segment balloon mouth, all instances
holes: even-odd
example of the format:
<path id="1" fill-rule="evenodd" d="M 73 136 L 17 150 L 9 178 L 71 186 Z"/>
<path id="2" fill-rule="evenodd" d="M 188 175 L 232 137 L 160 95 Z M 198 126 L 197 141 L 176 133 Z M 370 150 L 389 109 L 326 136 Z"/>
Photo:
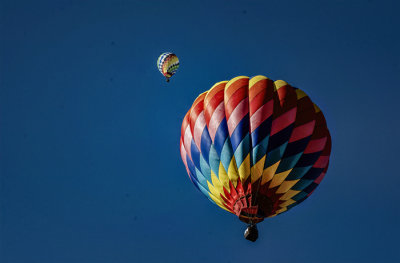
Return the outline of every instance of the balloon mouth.
<path id="1" fill-rule="evenodd" d="M 239 218 L 242 221 L 249 224 L 255 224 L 263 221 L 265 217 L 269 216 L 273 209 L 273 204 L 271 200 L 267 197 L 259 194 L 248 194 L 240 197 L 236 200 L 233 206 L 233 211 Z"/>
<path id="2" fill-rule="evenodd" d="M 253 215 L 254 216 L 244 215 L 240 215 L 239 218 L 242 222 L 249 224 L 256 224 L 261 222 L 265 219 L 264 218 L 255 216 Z"/>

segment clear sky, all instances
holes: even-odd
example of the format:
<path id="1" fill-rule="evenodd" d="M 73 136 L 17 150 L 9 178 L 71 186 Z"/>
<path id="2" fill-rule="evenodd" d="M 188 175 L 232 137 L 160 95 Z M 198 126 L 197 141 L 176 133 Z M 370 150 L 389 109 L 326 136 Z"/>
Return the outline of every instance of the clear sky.
<path id="1" fill-rule="evenodd" d="M 399 241 L 400 232 L 399 191 L 400 177 L 398 169 L 400 123 L 399 119 L 400 35 L 399 1 L 257 1 L 253 0 L 239 1 L 80 1 L 30 1 L 0 0 L 0 263 L 50 263 L 231 262 L 400 262 Z M 273 79 L 283 79 L 306 92 L 323 109 L 332 137 L 332 150 L 330 167 L 324 180 L 310 198 L 290 211 L 259 224 L 260 238 L 255 244 L 242 237 L 245 226 L 235 216 L 210 203 L 191 183 L 180 158 L 179 143 L 181 121 L 197 95 L 208 89 L 216 82 L 242 75 L 253 76 L 259 73 Z M 164 51 L 173 51 L 180 57 L 181 67 L 170 83 L 166 83 L 156 66 L 157 57 Z"/>

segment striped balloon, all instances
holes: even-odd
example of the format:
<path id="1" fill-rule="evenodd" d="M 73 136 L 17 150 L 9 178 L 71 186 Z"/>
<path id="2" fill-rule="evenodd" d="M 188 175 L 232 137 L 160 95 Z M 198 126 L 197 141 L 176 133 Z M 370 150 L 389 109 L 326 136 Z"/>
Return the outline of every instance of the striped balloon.
<path id="1" fill-rule="evenodd" d="M 165 76 L 167 81 L 169 81 L 169 78 L 176 73 L 176 72 L 179 67 L 179 61 L 178 57 L 174 54 L 169 52 L 167 52 L 160 55 L 157 61 L 157 65 L 160 72 Z"/>
<path id="2" fill-rule="evenodd" d="M 272 217 L 288 210 L 305 200 L 319 184 L 327 172 L 331 147 L 331 139 L 323 113 L 302 90 L 293 87 L 281 80 L 275 81 L 263 76 L 248 77 L 240 76 L 231 80 L 217 83 L 209 90 L 199 95 L 184 118 L 181 129 L 180 149 L 182 159 L 190 179 L 196 187 L 214 203 L 226 210 L 237 215 L 242 221 L 252 224 L 260 222 L 267 217 Z"/>

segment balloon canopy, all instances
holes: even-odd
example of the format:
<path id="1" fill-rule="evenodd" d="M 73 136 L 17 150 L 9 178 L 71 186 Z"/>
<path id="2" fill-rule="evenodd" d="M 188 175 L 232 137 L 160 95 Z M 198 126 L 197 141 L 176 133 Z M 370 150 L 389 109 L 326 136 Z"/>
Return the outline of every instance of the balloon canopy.
<path id="1" fill-rule="evenodd" d="M 243 221 L 250 224 L 261 222 L 265 218 L 275 216 L 289 210 L 306 199 L 320 183 L 327 172 L 331 147 L 331 139 L 323 113 L 302 90 L 293 87 L 281 80 L 275 81 L 263 76 L 248 77 L 240 76 L 227 81 L 218 82 L 209 90 L 199 95 L 185 116 L 181 128 L 180 149 L 182 159 L 190 179 L 193 183 L 211 202 L 236 215 Z"/>

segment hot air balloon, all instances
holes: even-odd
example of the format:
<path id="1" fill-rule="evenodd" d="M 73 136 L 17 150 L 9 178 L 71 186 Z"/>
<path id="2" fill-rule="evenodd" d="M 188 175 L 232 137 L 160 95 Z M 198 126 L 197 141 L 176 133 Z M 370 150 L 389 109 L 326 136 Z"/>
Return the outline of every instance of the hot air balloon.
<path id="1" fill-rule="evenodd" d="M 239 219 L 249 225 L 245 232 L 245 238 L 253 242 L 258 238 L 257 223 L 287 211 L 299 204 L 312 194 L 327 172 L 331 147 L 331 138 L 323 113 L 302 90 L 296 88 L 281 80 L 274 81 L 264 76 L 247 77 L 240 76 L 227 81 L 218 82 L 209 90 L 199 95 L 185 116 L 181 127 L 180 150 L 182 159 L 191 181 L 209 200 L 225 210 L 236 215 Z"/>
<path id="2" fill-rule="evenodd" d="M 169 78 L 176 73 L 176 72 L 179 67 L 179 61 L 178 57 L 174 54 L 169 52 L 164 52 L 166 53 L 161 54 L 158 59 L 157 61 L 157 65 L 160 72 L 166 77 L 166 81 L 169 82 Z"/>

